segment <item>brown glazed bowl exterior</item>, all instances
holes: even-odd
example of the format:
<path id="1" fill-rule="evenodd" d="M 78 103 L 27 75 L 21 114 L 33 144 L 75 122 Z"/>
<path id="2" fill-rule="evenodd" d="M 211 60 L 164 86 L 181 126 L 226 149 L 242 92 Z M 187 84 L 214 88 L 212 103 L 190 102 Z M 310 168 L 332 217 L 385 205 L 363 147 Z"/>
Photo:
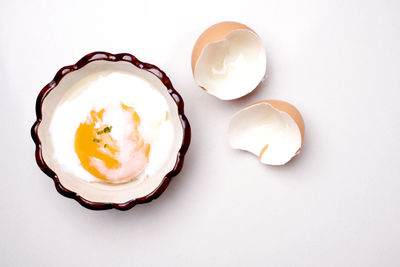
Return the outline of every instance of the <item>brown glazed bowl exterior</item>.
<path id="1" fill-rule="evenodd" d="M 35 155 L 36 161 L 41 170 L 51 178 L 53 179 L 57 191 L 65 197 L 74 199 L 86 208 L 94 210 L 103 210 L 110 209 L 127 210 L 138 204 L 147 203 L 157 198 L 164 192 L 172 177 L 176 176 L 182 169 L 184 158 L 189 146 L 191 137 L 191 131 L 189 122 L 184 113 L 184 103 L 179 93 L 174 89 L 170 80 L 164 72 L 155 65 L 150 64 L 139 61 L 136 57 L 128 53 L 114 54 L 103 52 L 94 52 L 84 56 L 75 64 L 61 68 L 56 74 L 52 81 L 45 86 L 38 95 L 36 102 L 36 120 L 31 129 L 31 135 L 36 146 Z M 179 117 L 183 131 L 183 137 L 182 144 L 177 155 L 175 164 L 172 170 L 167 173 L 157 188 L 147 195 L 139 198 L 133 199 L 124 203 L 118 203 L 96 202 L 90 201 L 82 197 L 75 192 L 68 189 L 62 185 L 57 175 L 45 162 L 42 153 L 42 145 L 38 133 L 38 129 L 42 119 L 42 105 L 45 98 L 58 84 L 64 77 L 70 73 L 78 70 L 92 62 L 101 60 L 114 62 L 123 61 L 128 62 L 140 69 L 147 71 L 158 78 L 163 83 L 172 99 L 174 100 L 177 106 Z"/>

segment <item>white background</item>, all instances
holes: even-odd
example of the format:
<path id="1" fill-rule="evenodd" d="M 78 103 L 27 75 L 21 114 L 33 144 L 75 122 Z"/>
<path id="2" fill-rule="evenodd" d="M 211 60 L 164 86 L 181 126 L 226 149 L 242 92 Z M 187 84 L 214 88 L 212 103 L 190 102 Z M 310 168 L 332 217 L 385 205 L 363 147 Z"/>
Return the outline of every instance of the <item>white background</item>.
<path id="1" fill-rule="evenodd" d="M 32 1 L 0 0 L 0 116 L 1 120 L 0 257 L 0 266 L 386 266 L 400 266 L 400 1 L 205 1 Z M 34 158 L 34 146 L 29 130 L 35 119 L 34 104 L 40 89 L 51 80 L 60 67 L 74 63 L 84 55 L 97 50 L 132 53 L 143 61 L 155 64 L 165 71 L 185 100 L 185 110 L 192 126 L 192 142 L 182 171 L 159 199 L 128 211 L 91 211 L 57 193 L 52 182 L 36 165 Z M 192 78 L 190 66 L 191 50 L 196 39 L 205 28 L 224 19 L 242 22 L 253 28 L 263 39 L 268 55 L 268 78 L 251 94 L 239 100 L 223 102 L 197 88 Z M 288 100 L 302 112 L 306 125 L 306 133 L 303 151 L 295 160 L 282 167 L 263 166 L 252 154 L 229 149 L 226 137 L 227 124 L 232 114 L 250 102 L 271 98 Z"/>

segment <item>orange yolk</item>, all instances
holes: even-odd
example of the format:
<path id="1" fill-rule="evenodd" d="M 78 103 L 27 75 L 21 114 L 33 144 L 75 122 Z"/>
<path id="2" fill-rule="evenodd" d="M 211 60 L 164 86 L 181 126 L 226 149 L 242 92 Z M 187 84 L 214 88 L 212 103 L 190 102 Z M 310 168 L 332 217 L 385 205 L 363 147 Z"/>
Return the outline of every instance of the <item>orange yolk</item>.
<path id="1" fill-rule="evenodd" d="M 86 121 L 80 124 L 75 134 L 75 151 L 84 169 L 96 177 L 100 179 L 112 182 L 123 182 L 134 178 L 142 172 L 148 163 L 150 149 L 150 145 L 142 138 L 138 129 L 140 125 L 140 118 L 133 107 L 127 106 L 121 103 L 120 107 L 118 107 L 124 116 L 126 125 L 124 125 L 122 139 L 118 140 L 113 139 L 110 133 L 113 130 L 112 125 L 108 125 L 103 122 L 103 117 L 106 110 L 104 108 L 97 112 L 92 110 L 88 116 Z"/>

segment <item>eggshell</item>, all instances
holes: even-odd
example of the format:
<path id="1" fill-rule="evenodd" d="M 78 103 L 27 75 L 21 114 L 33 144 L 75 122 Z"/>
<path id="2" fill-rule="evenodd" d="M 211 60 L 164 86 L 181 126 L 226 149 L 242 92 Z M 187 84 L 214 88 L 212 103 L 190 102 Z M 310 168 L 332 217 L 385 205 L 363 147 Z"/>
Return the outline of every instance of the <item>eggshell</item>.
<path id="1" fill-rule="evenodd" d="M 222 100 L 229 100 L 241 97 L 253 91 L 262 80 L 266 71 L 266 54 L 260 38 L 252 29 L 241 23 L 228 21 L 215 24 L 204 31 L 197 40 L 192 51 L 191 65 L 194 78 L 197 84 L 204 90 Z"/>
<path id="2" fill-rule="evenodd" d="M 262 100 L 254 103 L 244 108 L 235 114 L 230 122 L 228 131 L 229 143 L 232 148 L 245 150 L 256 155 L 262 163 L 273 165 L 284 165 L 300 152 L 303 142 L 305 128 L 303 119 L 299 111 L 292 105 L 284 101 L 278 100 Z"/>
<path id="3" fill-rule="evenodd" d="M 205 30 L 199 37 L 196 42 L 193 49 L 191 61 L 192 71 L 194 74 L 195 65 L 201 53 L 207 44 L 211 42 L 217 42 L 222 40 L 230 33 L 235 30 L 241 29 L 248 30 L 256 34 L 252 29 L 245 25 L 237 22 L 225 21 L 226 22 L 221 22 L 213 25 Z"/>

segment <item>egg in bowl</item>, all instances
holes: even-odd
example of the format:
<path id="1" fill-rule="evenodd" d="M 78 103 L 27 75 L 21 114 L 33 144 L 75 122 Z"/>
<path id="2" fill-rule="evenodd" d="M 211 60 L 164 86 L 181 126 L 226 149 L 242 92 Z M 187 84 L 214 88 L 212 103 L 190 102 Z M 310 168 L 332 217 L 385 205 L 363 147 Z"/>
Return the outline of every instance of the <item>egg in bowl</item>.
<path id="1" fill-rule="evenodd" d="M 183 163 L 183 158 L 190 142 L 190 126 L 183 112 L 183 102 L 166 75 L 159 69 L 153 65 L 140 62 L 134 57 L 128 54 L 113 55 L 105 52 L 96 52 L 86 56 L 76 64 L 64 68 L 59 71 L 53 81 L 46 86 L 39 95 L 37 101 L 37 111 L 38 119 L 32 128 L 32 136 L 37 145 L 36 158 L 41 169 L 54 179 L 58 191 L 64 195 L 75 198 L 86 207 L 97 209 L 113 208 L 126 209 L 138 203 L 148 202 L 161 194 L 169 183 L 170 178 L 179 172 Z"/>

